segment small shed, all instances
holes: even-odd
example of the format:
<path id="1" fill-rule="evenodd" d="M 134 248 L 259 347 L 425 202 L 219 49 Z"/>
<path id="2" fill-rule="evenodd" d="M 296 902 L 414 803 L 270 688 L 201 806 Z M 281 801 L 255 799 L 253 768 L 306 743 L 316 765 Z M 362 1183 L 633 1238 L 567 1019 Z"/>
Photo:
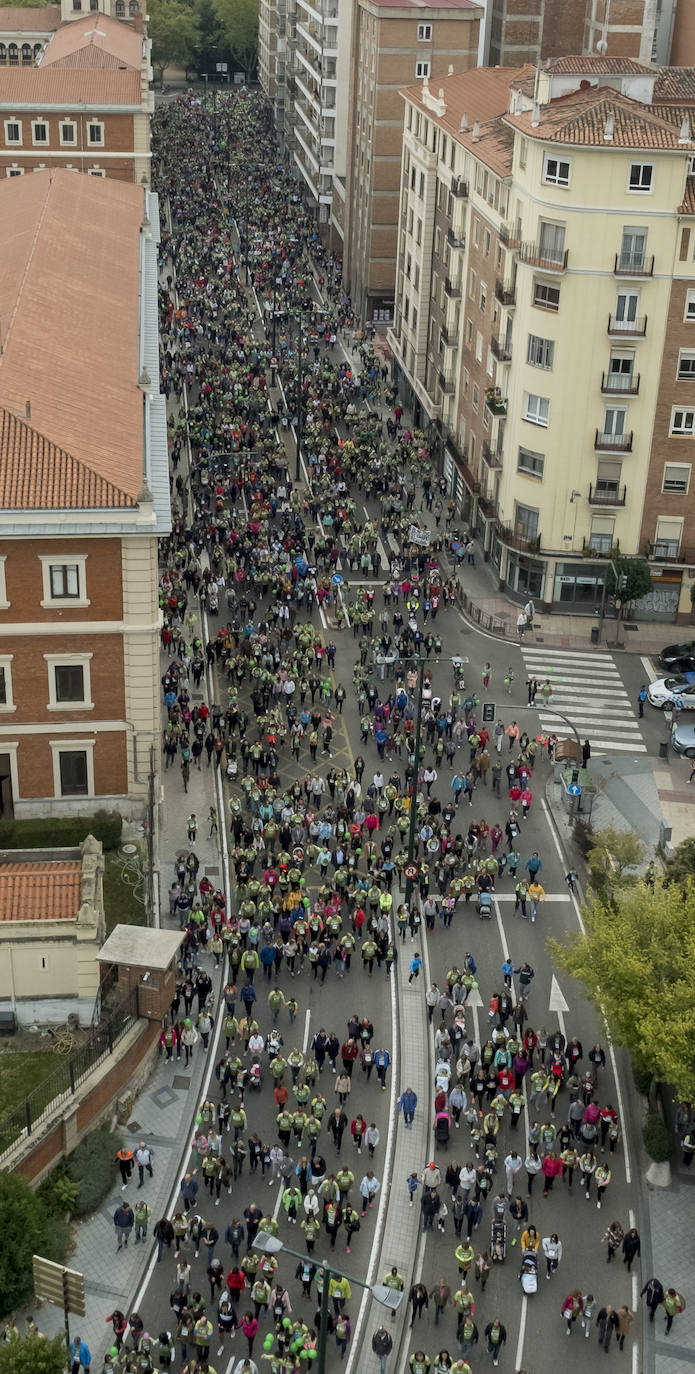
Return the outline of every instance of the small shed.
<path id="1" fill-rule="evenodd" d="M 158 929 L 119 924 L 113 930 L 99 952 L 102 991 L 116 989 L 121 997 L 126 998 L 136 989 L 138 1016 L 160 1022 L 169 1012 L 176 988 L 176 961 L 179 948 L 184 937 L 184 932 Z"/>

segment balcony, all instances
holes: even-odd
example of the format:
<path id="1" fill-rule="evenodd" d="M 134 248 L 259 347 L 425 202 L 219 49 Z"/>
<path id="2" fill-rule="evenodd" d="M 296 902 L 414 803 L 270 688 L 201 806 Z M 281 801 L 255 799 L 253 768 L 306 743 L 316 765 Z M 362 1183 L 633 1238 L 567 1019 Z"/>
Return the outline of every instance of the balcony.
<path id="1" fill-rule="evenodd" d="M 695 548 L 681 548 L 674 550 L 672 541 L 647 541 L 644 555 L 648 560 L 663 563 L 678 564 L 695 566 Z"/>
<path id="2" fill-rule="evenodd" d="M 603 394 L 638 395 L 640 383 L 640 374 L 626 374 L 610 373 L 602 373 L 601 390 Z"/>
<path id="3" fill-rule="evenodd" d="M 496 519 L 498 515 L 498 506 L 496 496 L 490 492 L 480 493 L 479 500 L 479 506 L 483 513 L 487 519 Z"/>
<path id="4" fill-rule="evenodd" d="M 628 277 L 647 278 L 653 276 L 654 266 L 654 255 L 649 257 L 643 253 L 619 253 L 615 255 L 613 274 L 618 277 Z"/>
<path id="5" fill-rule="evenodd" d="M 498 531 L 500 539 L 504 544 L 522 552 L 536 553 L 540 549 L 541 541 L 541 533 L 531 537 L 521 528 L 516 528 L 506 525 L 500 525 Z"/>
<path id="6" fill-rule="evenodd" d="M 520 240 L 520 225 L 504 224 L 500 225 L 499 235 L 501 242 L 509 248 L 515 249 L 518 248 Z"/>
<path id="7" fill-rule="evenodd" d="M 515 286 L 512 282 L 506 283 L 498 278 L 495 283 L 495 297 L 499 304 L 510 308 L 516 304 L 516 293 Z"/>
<path id="8" fill-rule="evenodd" d="M 453 457 L 467 487 L 472 494 L 478 494 L 481 489 L 481 483 L 470 467 L 468 460 L 468 450 L 466 446 L 460 447 L 451 432 L 447 432 L 444 442 Z"/>
<path id="9" fill-rule="evenodd" d="M 491 340 L 491 351 L 498 362 L 503 363 L 511 362 L 512 355 L 511 350 L 511 342 L 504 342 L 494 336 Z"/>
<path id="10" fill-rule="evenodd" d="M 440 371 L 439 376 L 440 387 L 445 394 L 449 395 L 454 394 L 456 386 L 455 377 L 451 374 Z"/>
<path id="11" fill-rule="evenodd" d="M 493 450 L 487 441 L 483 441 L 482 448 L 482 458 L 488 468 L 492 470 L 500 470 L 502 467 L 502 456 L 501 452 Z"/>
<path id="12" fill-rule="evenodd" d="M 455 234 L 454 230 L 450 227 L 447 231 L 447 243 L 453 248 L 459 250 L 465 249 L 465 237 L 460 237 Z"/>
<path id="13" fill-rule="evenodd" d="M 626 506 L 626 485 L 621 487 L 617 484 L 611 488 L 605 486 L 595 487 L 590 483 L 588 500 L 591 506 L 613 507 Z"/>
<path id="14" fill-rule="evenodd" d="M 451 281 L 451 279 L 447 277 L 445 280 L 445 294 L 453 299 L 459 299 L 461 296 L 461 286 Z"/>
<path id="15" fill-rule="evenodd" d="M 440 330 L 440 334 L 441 342 L 444 347 L 455 347 L 457 343 L 457 336 L 454 331 L 446 327 L 442 327 Z"/>
<path id="16" fill-rule="evenodd" d="M 491 413 L 495 416 L 505 417 L 507 413 L 507 399 L 503 398 L 498 387 L 491 387 L 486 389 L 485 394 L 485 401 Z"/>
<path id="17" fill-rule="evenodd" d="M 633 432 L 619 434 L 615 433 L 604 433 L 596 428 L 595 434 L 594 449 L 599 452 L 613 453 L 618 452 L 632 452 L 633 438 Z"/>
<path id="18" fill-rule="evenodd" d="M 521 261 L 544 270 L 562 272 L 566 270 L 568 259 L 568 249 L 561 252 L 547 248 L 539 242 L 532 243 L 524 242 L 519 246 L 519 253 Z"/>
<path id="19" fill-rule="evenodd" d="M 468 199 L 469 191 L 468 183 L 461 178 L 452 178 L 451 187 L 451 194 L 456 199 Z"/>
<path id="20" fill-rule="evenodd" d="M 618 320 L 614 315 L 609 315 L 607 331 L 609 336 L 618 337 L 627 337 L 632 338 L 645 336 L 647 331 L 647 316 L 637 317 L 631 320 Z"/>

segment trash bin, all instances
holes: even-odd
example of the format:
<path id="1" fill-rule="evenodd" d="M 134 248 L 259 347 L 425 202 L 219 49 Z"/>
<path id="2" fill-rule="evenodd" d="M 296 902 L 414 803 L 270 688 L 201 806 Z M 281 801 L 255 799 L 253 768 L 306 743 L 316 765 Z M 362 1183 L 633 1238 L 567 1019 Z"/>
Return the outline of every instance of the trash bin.
<path id="1" fill-rule="evenodd" d="M 590 636 L 591 644 L 597 645 L 600 641 L 600 626 L 596 624 L 591 626 Z"/>
<path id="2" fill-rule="evenodd" d="M 668 740 L 664 740 L 659 743 L 659 757 L 663 759 L 668 759 Z"/>

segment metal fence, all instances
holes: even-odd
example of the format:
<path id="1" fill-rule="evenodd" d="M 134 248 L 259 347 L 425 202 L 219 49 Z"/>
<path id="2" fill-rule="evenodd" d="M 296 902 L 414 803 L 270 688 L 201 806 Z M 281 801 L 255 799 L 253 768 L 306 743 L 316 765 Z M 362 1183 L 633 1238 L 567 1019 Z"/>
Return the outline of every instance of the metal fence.
<path id="1" fill-rule="evenodd" d="M 109 1006 L 103 1013 L 101 1020 L 90 1033 L 89 1037 L 70 1054 L 57 1061 L 56 1069 L 29 1094 L 26 1099 L 0 1120 L 0 1165 L 22 1140 L 27 1140 L 55 1110 L 74 1095 L 93 1070 L 113 1052 L 115 1047 L 137 1019 L 137 989 L 133 989 L 127 998 Z"/>
<path id="2" fill-rule="evenodd" d="M 477 605 L 463 592 L 459 590 L 459 601 L 462 609 L 471 620 L 485 630 L 502 637 L 507 637 L 511 631 L 511 624 L 507 618 L 487 612 Z"/>

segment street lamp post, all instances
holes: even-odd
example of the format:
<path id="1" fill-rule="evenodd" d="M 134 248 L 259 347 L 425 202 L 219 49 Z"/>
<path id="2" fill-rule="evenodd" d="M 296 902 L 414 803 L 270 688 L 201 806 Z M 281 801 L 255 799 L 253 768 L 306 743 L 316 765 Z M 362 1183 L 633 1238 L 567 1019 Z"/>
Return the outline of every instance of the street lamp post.
<path id="1" fill-rule="evenodd" d="M 324 1274 L 320 1308 L 317 1355 L 317 1374 L 326 1374 L 326 1366 L 330 1289 L 330 1281 L 332 1277 L 346 1278 L 349 1282 L 371 1292 L 372 1296 L 383 1305 L 388 1307 L 395 1313 L 403 1298 L 403 1292 L 380 1284 L 370 1284 L 349 1274 L 324 1260 L 320 1263 Z M 257 1248 L 271 1254 L 282 1252 L 304 1261 L 307 1256 L 287 1245 L 277 1237 L 267 1232 L 258 1231 L 254 1243 Z"/>
<path id="2" fill-rule="evenodd" d="M 302 336 L 303 314 L 301 305 L 298 315 L 298 350 L 297 405 L 296 450 L 296 458 L 295 481 L 299 484 L 300 476 L 303 407 L 303 371 L 302 348 Z"/>
<path id="3" fill-rule="evenodd" d="M 416 714 L 414 751 L 415 755 L 413 780 L 412 784 L 410 818 L 408 838 L 407 864 L 409 868 L 415 861 L 417 820 L 417 780 L 419 768 L 424 674 L 426 659 L 420 656 L 418 670 Z M 414 880 L 410 877 L 406 877 L 405 904 L 409 909 L 412 893 Z"/>

